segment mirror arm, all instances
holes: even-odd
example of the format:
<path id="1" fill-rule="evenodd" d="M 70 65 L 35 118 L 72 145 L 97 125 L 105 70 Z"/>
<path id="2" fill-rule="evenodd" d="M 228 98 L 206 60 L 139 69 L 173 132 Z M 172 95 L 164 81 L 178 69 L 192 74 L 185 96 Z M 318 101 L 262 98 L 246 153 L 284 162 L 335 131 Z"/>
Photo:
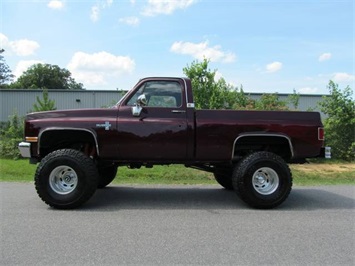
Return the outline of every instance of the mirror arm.
<path id="1" fill-rule="evenodd" d="M 139 117 L 143 109 L 140 105 L 134 105 L 136 106 L 132 106 L 132 115 L 136 117 Z"/>

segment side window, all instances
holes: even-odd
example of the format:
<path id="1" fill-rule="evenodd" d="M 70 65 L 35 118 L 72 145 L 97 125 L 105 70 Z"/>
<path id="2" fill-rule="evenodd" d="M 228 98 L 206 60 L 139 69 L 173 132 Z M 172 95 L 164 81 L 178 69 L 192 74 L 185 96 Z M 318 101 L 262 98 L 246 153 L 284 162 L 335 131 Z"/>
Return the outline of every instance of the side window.
<path id="1" fill-rule="evenodd" d="M 176 98 L 172 96 L 162 95 L 163 96 L 157 95 L 152 95 L 150 98 L 147 106 L 158 107 L 179 107 L 177 103 Z"/>
<path id="2" fill-rule="evenodd" d="M 137 91 L 126 104 L 131 106 L 135 105 L 137 99 L 140 95 L 145 94 L 147 101 L 147 107 L 161 107 L 172 108 L 181 107 L 182 103 L 182 89 L 181 85 L 177 82 L 171 81 L 150 81 L 141 85 L 141 86 Z"/>
<path id="3" fill-rule="evenodd" d="M 127 103 L 127 105 L 132 106 L 134 106 L 136 103 L 138 97 L 143 94 L 144 86 L 146 84 L 143 84 L 131 98 Z"/>

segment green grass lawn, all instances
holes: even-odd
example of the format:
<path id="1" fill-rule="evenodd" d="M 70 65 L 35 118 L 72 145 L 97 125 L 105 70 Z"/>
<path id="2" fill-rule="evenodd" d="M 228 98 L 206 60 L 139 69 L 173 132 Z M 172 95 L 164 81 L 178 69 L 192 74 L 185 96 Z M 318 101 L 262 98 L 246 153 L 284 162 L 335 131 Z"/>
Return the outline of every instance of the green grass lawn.
<path id="1" fill-rule="evenodd" d="M 32 164 L 29 164 L 29 161 L 24 159 L 18 160 L 4 159 L 0 159 L 0 180 L 3 181 L 8 181 L 25 182 L 32 181 L 34 176 L 35 171 L 37 166 Z"/>
<path id="2" fill-rule="evenodd" d="M 129 169 L 126 167 L 119 167 L 117 177 L 113 182 L 117 184 L 205 184 L 216 184 L 212 174 L 192 169 L 179 165 L 172 165 L 170 166 L 155 166 L 151 169 L 141 168 L 143 169 Z M 355 163 L 317 163 L 319 162 L 301 165 L 290 165 L 292 171 L 295 185 L 318 185 L 355 184 Z M 14 182 L 32 182 L 37 165 L 29 164 L 28 160 L 18 160 L 0 159 L 0 180 Z"/>

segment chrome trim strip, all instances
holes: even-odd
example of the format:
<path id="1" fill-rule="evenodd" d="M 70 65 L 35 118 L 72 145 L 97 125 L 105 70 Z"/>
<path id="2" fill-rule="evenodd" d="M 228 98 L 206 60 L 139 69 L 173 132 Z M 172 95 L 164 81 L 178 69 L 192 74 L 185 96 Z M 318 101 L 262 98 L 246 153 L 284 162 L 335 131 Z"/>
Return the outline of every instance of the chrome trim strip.
<path id="1" fill-rule="evenodd" d="M 232 158 L 233 160 L 234 151 L 235 153 L 236 142 L 240 139 L 244 137 L 256 137 L 260 136 L 273 137 L 281 137 L 287 139 L 287 141 L 288 141 L 291 153 L 291 158 L 295 157 L 294 156 L 294 152 L 291 140 L 289 137 L 281 134 L 274 134 L 256 133 L 246 133 L 237 137 L 234 142 L 233 147 L 232 154 Z"/>
<path id="2" fill-rule="evenodd" d="M 67 130 L 84 131 L 89 133 L 92 135 L 94 139 L 97 152 L 97 155 L 99 155 L 99 149 L 97 139 L 96 132 L 94 132 L 88 129 L 82 128 L 73 128 L 67 127 L 69 128 L 63 127 L 64 128 L 58 127 L 49 127 L 40 132 L 38 136 L 38 147 L 37 151 L 39 155 L 40 149 L 40 147 L 41 137 L 44 132 L 55 130 Z"/>
<path id="3" fill-rule="evenodd" d="M 184 83 L 185 90 L 186 106 L 188 108 L 195 108 L 195 107 L 194 103 L 189 103 L 188 95 L 187 90 L 187 86 L 185 78 L 180 78 Z"/>
<path id="4" fill-rule="evenodd" d="M 187 87 L 186 80 L 184 78 L 180 78 L 183 82 L 184 83 L 184 87 L 185 93 L 186 104 L 188 104 L 188 98 Z"/>
<path id="5" fill-rule="evenodd" d="M 186 113 L 186 111 L 184 110 L 173 110 L 170 112 L 175 113 Z"/>

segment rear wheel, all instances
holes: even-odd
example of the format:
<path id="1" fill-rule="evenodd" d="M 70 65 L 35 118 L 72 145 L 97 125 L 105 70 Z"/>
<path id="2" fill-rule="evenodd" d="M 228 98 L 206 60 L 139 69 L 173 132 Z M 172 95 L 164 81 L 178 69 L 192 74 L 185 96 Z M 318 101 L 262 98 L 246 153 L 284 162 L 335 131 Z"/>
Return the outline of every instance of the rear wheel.
<path id="1" fill-rule="evenodd" d="M 256 208 L 267 209 L 273 208 L 279 205 L 287 199 L 292 187 L 292 177 L 290 169 L 284 160 L 277 155 L 269 152 L 256 152 L 241 160 L 235 168 L 233 174 L 232 182 L 236 191 L 242 200 L 251 206 Z"/>
<path id="2" fill-rule="evenodd" d="M 79 151 L 70 149 L 64 149 L 55 151 L 47 155 L 41 162 L 37 168 L 35 175 L 35 187 L 39 196 L 44 202 L 52 207 L 62 209 L 69 209 L 77 207 L 89 200 L 96 190 L 98 179 L 98 171 L 93 161 L 84 154 Z"/>

